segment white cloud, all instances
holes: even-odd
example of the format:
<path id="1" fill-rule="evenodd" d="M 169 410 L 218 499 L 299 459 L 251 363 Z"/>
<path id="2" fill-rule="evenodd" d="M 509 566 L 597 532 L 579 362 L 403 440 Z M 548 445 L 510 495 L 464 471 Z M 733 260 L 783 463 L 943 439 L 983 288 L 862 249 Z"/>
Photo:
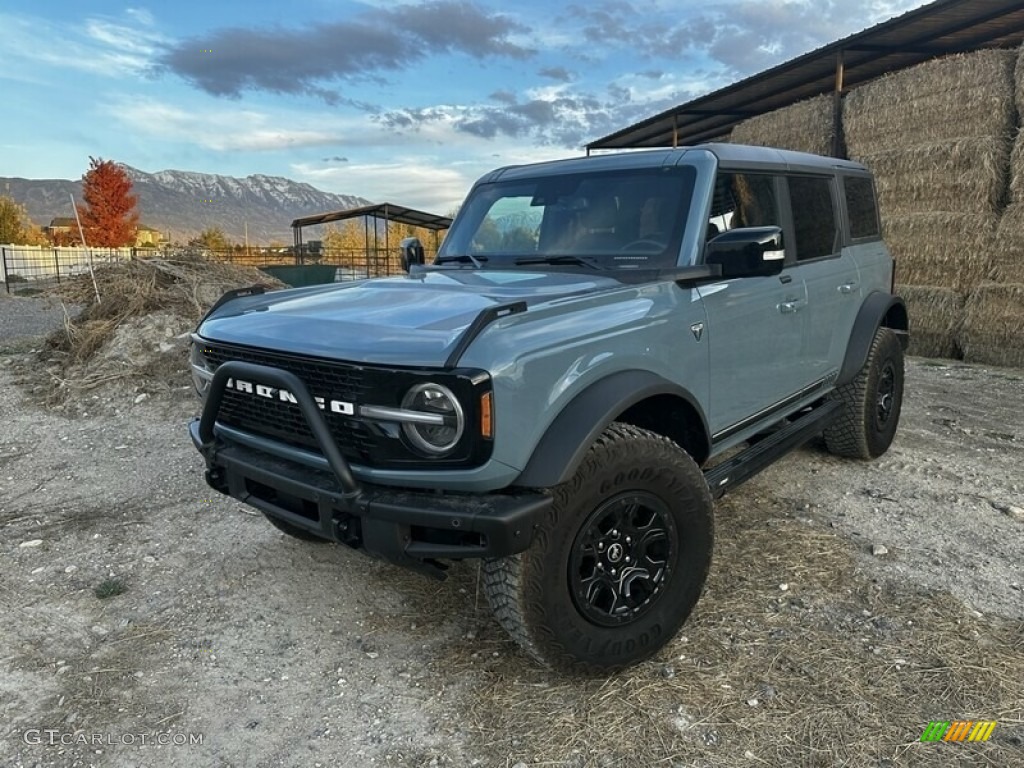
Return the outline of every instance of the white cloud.
<path id="1" fill-rule="evenodd" d="M 107 112 L 137 133 L 190 144 L 217 151 L 261 151 L 346 144 L 344 121 L 316 121 L 297 121 L 292 117 L 283 116 L 279 118 L 259 110 L 231 108 L 193 110 L 149 99 L 122 96 L 106 105 Z M 298 128 L 294 126 L 304 124 L 308 127 Z"/>
<path id="2" fill-rule="evenodd" d="M 155 26 L 155 19 L 153 15 L 148 9 L 140 8 L 127 8 L 125 14 L 140 24 L 147 26 Z"/>
<path id="3" fill-rule="evenodd" d="M 396 159 L 390 162 L 360 163 L 349 162 L 342 167 L 318 167 L 303 163 L 292 164 L 291 169 L 298 179 L 328 190 L 335 190 L 358 195 L 377 202 L 390 202 L 446 215 L 459 204 L 476 178 L 464 167 L 457 169 L 442 160 L 415 156 Z"/>
<path id="4" fill-rule="evenodd" d="M 147 71 L 159 46 L 165 39 L 153 30 L 124 24 L 105 18 L 90 18 L 81 23 L 61 23 L 42 18 L 0 13 L 0 48 L 4 51 L 3 60 L 10 69 L 31 68 L 35 71 L 40 65 L 63 69 L 72 69 L 109 77 L 137 76 Z"/>

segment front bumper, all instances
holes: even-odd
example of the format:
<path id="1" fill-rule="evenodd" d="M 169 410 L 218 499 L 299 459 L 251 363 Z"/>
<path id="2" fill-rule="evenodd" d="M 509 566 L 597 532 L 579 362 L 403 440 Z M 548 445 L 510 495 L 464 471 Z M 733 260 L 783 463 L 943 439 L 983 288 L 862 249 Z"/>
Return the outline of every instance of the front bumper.
<path id="1" fill-rule="evenodd" d="M 189 424 L 191 439 L 207 463 L 206 480 L 211 487 L 305 531 L 348 545 L 396 564 L 437 575 L 444 574 L 439 560 L 507 556 L 526 550 L 532 541 L 535 524 L 552 502 L 551 497 L 540 493 L 457 494 L 434 491 L 408 491 L 358 482 L 338 449 L 311 394 L 302 381 L 292 373 L 275 368 L 239 362 L 225 362 L 215 372 L 201 418 Z M 216 419 L 228 379 L 234 376 L 292 392 L 331 470 L 323 471 L 226 440 L 217 434 Z"/>

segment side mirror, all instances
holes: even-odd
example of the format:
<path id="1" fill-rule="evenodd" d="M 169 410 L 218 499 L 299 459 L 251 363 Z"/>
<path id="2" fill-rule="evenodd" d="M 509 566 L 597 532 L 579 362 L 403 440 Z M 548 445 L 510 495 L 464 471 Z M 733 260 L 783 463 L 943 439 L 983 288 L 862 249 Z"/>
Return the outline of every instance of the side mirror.
<path id="1" fill-rule="evenodd" d="M 777 275 L 783 270 L 785 255 L 782 230 L 777 225 L 735 229 L 716 236 L 707 245 L 705 257 L 705 265 L 720 265 L 723 279 Z"/>
<path id="2" fill-rule="evenodd" d="M 400 247 L 401 265 L 404 272 L 409 272 L 413 265 L 420 265 L 424 264 L 425 258 L 424 249 L 418 238 L 412 237 L 401 240 Z"/>

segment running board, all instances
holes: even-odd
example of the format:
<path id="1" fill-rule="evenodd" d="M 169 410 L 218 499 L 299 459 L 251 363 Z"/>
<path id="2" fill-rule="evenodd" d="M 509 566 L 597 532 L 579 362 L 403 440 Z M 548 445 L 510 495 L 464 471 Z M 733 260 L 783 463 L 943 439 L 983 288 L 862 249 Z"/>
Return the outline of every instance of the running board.
<path id="1" fill-rule="evenodd" d="M 843 403 L 837 400 L 828 400 L 808 413 L 744 450 L 735 456 L 704 472 L 710 490 L 714 498 L 720 498 L 728 491 L 754 476 L 777 460 L 822 432 L 834 419 L 843 407 Z"/>

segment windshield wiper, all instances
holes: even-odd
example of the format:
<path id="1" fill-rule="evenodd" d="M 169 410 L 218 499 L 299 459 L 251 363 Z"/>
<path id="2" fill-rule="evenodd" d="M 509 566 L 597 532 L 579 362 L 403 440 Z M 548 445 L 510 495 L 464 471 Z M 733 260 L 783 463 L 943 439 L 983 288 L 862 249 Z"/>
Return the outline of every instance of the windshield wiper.
<path id="1" fill-rule="evenodd" d="M 591 267 L 597 269 L 604 269 L 596 261 L 582 257 L 570 255 L 554 255 L 550 256 L 529 257 L 516 259 L 514 265 L 548 264 L 549 265 L 577 265 Z"/>
<path id="2" fill-rule="evenodd" d="M 487 256 L 474 256 L 470 254 L 463 254 L 441 257 L 437 258 L 434 263 L 438 265 L 446 263 L 472 263 L 476 269 L 481 268 L 483 263 L 489 260 Z"/>

